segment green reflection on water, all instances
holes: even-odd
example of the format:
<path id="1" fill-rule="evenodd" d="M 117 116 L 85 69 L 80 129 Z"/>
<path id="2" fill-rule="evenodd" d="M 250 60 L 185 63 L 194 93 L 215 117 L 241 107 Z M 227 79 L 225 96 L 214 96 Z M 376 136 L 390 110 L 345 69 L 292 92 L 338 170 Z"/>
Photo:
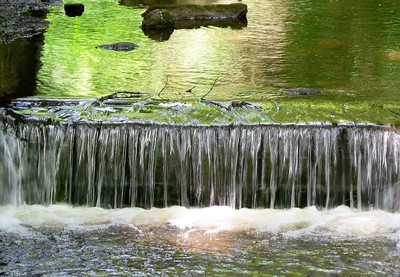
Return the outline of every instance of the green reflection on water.
<path id="1" fill-rule="evenodd" d="M 399 42 L 400 31 L 398 27 L 399 19 L 395 16 L 400 10 L 398 5 L 393 1 L 353 1 L 349 3 L 344 3 L 340 1 L 332 1 L 328 4 L 322 4 L 318 1 L 311 0 L 298 3 L 291 0 L 291 10 L 286 21 L 289 26 L 288 34 L 291 39 L 285 47 L 286 58 L 285 69 L 294 86 L 312 86 L 334 89 L 341 89 L 352 92 L 366 100 L 374 100 L 378 98 L 382 100 L 398 100 L 400 95 L 398 91 L 400 84 L 398 76 L 399 70 L 399 59 L 395 57 L 399 50 Z"/>
<path id="2" fill-rule="evenodd" d="M 42 54 L 42 67 L 38 74 L 37 95 L 43 97 L 99 97 L 119 91 L 137 91 L 156 95 L 166 85 L 162 97 L 174 100 L 195 102 L 208 91 L 218 77 L 217 83 L 207 98 L 224 101 L 242 100 L 260 103 L 267 109 L 264 122 L 348 122 L 398 124 L 399 120 L 400 80 L 397 76 L 400 72 L 400 34 L 398 14 L 400 8 L 395 1 L 353 1 L 349 4 L 338 1 L 261 1 L 248 2 L 248 26 L 240 29 L 209 27 L 187 30 L 175 30 L 168 40 L 161 42 L 148 38 L 140 28 L 144 8 L 131 7 L 120 5 L 114 0 L 84 0 L 85 12 L 83 16 L 73 18 L 65 16 L 61 8 L 54 8 L 48 17 L 52 24 L 45 35 L 45 44 Z M 129 52 L 119 52 L 96 49 L 96 45 L 127 41 L 138 44 L 139 48 Z M 305 97 L 286 95 L 281 92 L 282 87 L 312 87 L 322 89 L 324 93 Z M 159 114 L 147 114 L 145 118 L 166 122 L 172 121 Z M 142 114 L 132 113 L 126 116 L 132 118 L 142 118 Z M 183 92 L 195 86 L 192 94 Z M 204 119 L 205 124 L 211 120 Z"/>

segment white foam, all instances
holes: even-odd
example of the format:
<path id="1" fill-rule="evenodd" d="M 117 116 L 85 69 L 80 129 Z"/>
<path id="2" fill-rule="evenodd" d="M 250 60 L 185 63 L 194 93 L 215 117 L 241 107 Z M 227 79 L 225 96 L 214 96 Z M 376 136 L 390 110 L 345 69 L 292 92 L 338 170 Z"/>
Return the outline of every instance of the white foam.
<path id="1" fill-rule="evenodd" d="M 23 227 L 21 225 L 21 221 L 18 219 L 5 213 L 3 214 L 4 213 L 0 214 L 0 222 L 1 222 L 0 226 L 0 230 L 3 231 L 10 231 L 14 232 L 18 231 L 18 232 L 22 231 Z"/>
<path id="2" fill-rule="evenodd" d="M 400 214 L 381 211 L 359 211 L 343 206 L 330 210 L 319 211 L 314 207 L 300 209 L 296 208 L 284 210 L 262 209 L 243 209 L 237 210 L 227 207 L 192 208 L 188 209 L 183 207 L 155 208 L 148 210 L 137 208 L 128 208 L 111 210 L 89 207 L 74 207 L 66 205 L 52 205 L 47 207 L 39 205 L 25 205 L 17 207 L 0 207 L 0 230 L 6 232 L 24 232 L 26 226 L 38 227 L 43 226 L 51 226 L 67 228 L 84 228 L 107 226 L 114 224 L 131 225 L 141 228 L 141 226 L 156 227 L 162 225 L 167 225 L 187 231 L 191 229 L 199 229 L 207 233 L 214 233 L 226 231 L 255 230 L 259 232 L 267 232 L 272 234 L 288 236 L 319 235 L 350 236 L 392 236 L 400 239 Z"/>

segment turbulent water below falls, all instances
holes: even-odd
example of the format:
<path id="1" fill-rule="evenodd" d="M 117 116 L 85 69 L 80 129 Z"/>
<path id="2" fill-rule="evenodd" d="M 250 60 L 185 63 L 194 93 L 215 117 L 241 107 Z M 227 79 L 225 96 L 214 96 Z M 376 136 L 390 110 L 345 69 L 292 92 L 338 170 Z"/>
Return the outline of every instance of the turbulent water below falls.
<path id="1" fill-rule="evenodd" d="M 313 274 L 317 276 L 378 276 L 386 274 L 393 276 L 400 274 L 400 215 L 381 211 L 360 212 L 344 206 L 325 211 L 319 211 L 315 208 L 279 210 L 265 209 L 234 209 L 227 207 L 191 208 L 175 207 L 147 210 L 139 208 L 109 209 L 55 205 L 48 206 L 34 205 L 23 205 L 18 207 L 1 207 L 0 246 L 0 272 L 7 274 L 51 276 L 100 276 L 104 275 L 123 276 L 130 274 L 137 276 L 225 276 L 230 273 L 239 276 L 269 276 Z"/>

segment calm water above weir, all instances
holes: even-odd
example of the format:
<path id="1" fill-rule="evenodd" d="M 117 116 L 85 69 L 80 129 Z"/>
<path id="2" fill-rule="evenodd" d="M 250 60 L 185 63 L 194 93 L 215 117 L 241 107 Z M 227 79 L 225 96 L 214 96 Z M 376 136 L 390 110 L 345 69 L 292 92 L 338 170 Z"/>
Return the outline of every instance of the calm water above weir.
<path id="1" fill-rule="evenodd" d="M 96 97 L 118 91 L 134 91 L 158 93 L 165 84 L 168 75 L 169 81 L 165 93 L 178 98 L 175 94 L 196 86 L 193 91 L 198 97 L 207 92 L 216 78 L 221 78 L 210 97 L 225 100 L 242 99 L 259 101 L 278 97 L 286 99 L 280 92 L 281 87 L 312 87 L 326 90 L 326 92 L 308 100 L 357 101 L 395 101 L 400 99 L 398 92 L 400 83 L 397 77 L 400 69 L 398 17 L 399 7 L 395 1 L 353 1 L 350 5 L 335 1 L 248 1 L 248 24 L 239 28 L 205 28 L 176 30 L 162 42 L 150 38 L 140 29 L 144 8 L 119 5 L 113 0 L 94 1 L 85 0 L 86 10 L 82 17 L 70 18 L 61 13 L 62 8 L 54 9 L 47 17 L 52 23 L 45 36 L 45 43 L 41 57 L 42 66 L 38 73 L 38 83 L 37 94 L 43 96 Z M 96 45 L 128 40 L 139 45 L 138 49 L 124 53 L 95 49 Z M 209 3 L 229 3 L 229 1 L 212 1 Z M 123 1 L 133 5 L 136 1 Z"/>
<path id="2" fill-rule="evenodd" d="M 137 0 L 92 0 L 81 0 L 86 5 L 83 17 L 66 17 L 62 7 L 53 7 L 46 17 L 52 23 L 45 34 L 0 45 L 0 94 L 13 97 L 30 96 L 23 99 L 13 100 L 8 108 L 0 108 L 0 275 L 23 276 L 279 276 L 400 276 L 400 132 L 396 127 L 359 124 L 364 123 L 395 125 L 400 124 L 400 33 L 398 1 L 281 1 L 248 1 L 248 24 L 226 28 L 208 27 L 175 30 L 168 33 L 147 33 L 140 30 L 143 8 Z M 140 47 L 128 53 L 95 49 L 97 45 L 131 40 Z M 96 101 L 100 97 L 122 91 L 150 93 L 122 104 L 118 100 Z M 305 96 L 284 94 L 282 88 L 318 88 L 322 93 Z M 257 105 L 237 109 L 232 101 L 246 101 Z M 212 104 L 198 101 L 209 91 L 206 100 L 219 101 Z M 229 3 L 225 1 L 194 1 L 198 3 Z M 335 124 L 307 124 L 317 122 Z"/>
<path id="3" fill-rule="evenodd" d="M 83 16 L 73 18 L 65 16 L 62 7 L 52 8 L 47 17 L 52 23 L 44 36 L 44 44 L 37 52 L 37 76 L 32 76 L 34 86 L 30 83 L 22 87 L 9 82 L 14 79 L 19 84 L 26 82 L 28 73 L 11 67 L 33 68 L 32 66 L 14 62 L 5 64 L 1 90 L 10 90 L 14 87 L 22 95 L 32 94 L 42 97 L 99 97 L 120 91 L 134 91 L 156 95 L 166 85 L 161 96 L 176 101 L 196 101 L 210 89 L 217 78 L 217 82 L 207 98 L 224 101 L 242 100 L 261 104 L 266 114 L 263 119 L 258 117 L 242 120 L 256 122 L 364 122 L 386 124 L 399 124 L 400 57 L 399 8 L 396 1 L 354 1 L 350 4 L 337 1 L 249 1 L 248 6 L 248 25 L 232 28 L 203 27 L 196 29 L 179 29 L 168 35 L 144 33 L 140 27 L 145 8 L 138 7 L 141 1 L 122 1 L 125 5 L 118 4 L 117 0 L 83 0 L 86 8 Z M 111 43 L 120 41 L 130 41 L 138 44 L 139 48 L 129 52 L 119 52 L 96 49 L 97 45 Z M 320 94 L 304 97 L 283 94 L 281 88 L 309 87 L 323 90 Z M 29 60 L 38 44 L 33 42 L 25 58 Z M 130 117 L 160 119 L 156 116 L 150 116 L 148 110 L 146 114 L 133 115 Z M 173 120 L 161 118 L 160 120 L 181 122 L 187 114 L 179 115 Z M 199 1 L 203 3 L 228 3 L 223 1 Z M 203 117 L 210 111 L 200 112 Z M 24 48 L 17 45 L 10 49 Z M 11 54 L 3 58 L 9 61 Z M 184 91 L 193 88 L 191 94 Z"/>

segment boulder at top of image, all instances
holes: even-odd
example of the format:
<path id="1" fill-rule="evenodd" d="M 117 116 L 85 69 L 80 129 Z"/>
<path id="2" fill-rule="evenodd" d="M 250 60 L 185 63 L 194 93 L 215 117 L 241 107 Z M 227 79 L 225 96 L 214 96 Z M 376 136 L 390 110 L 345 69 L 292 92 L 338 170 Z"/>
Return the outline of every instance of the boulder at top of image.
<path id="1" fill-rule="evenodd" d="M 84 10 L 84 5 L 80 3 L 68 3 L 64 5 L 64 9 L 67 16 L 71 17 L 80 16 L 83 14 Z"/>

